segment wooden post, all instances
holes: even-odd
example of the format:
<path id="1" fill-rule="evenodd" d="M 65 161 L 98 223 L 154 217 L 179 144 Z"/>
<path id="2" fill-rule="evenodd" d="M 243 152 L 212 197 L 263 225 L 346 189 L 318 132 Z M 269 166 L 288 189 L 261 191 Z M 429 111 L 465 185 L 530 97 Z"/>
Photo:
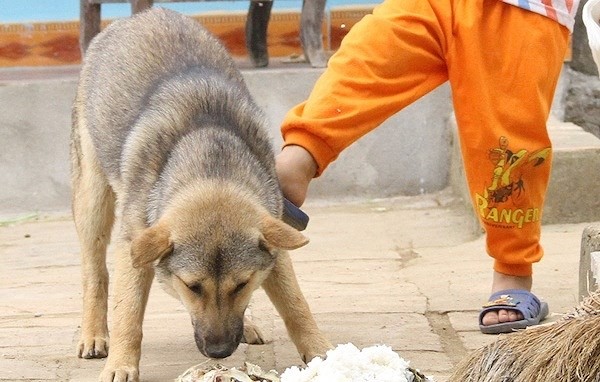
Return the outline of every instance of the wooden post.
<path id="1" fill-rule="evenodd" d="M 249 55 L 255 67 L 266 67 L 269 61 L 267 39 L 267 33 L 273 1 L 269 0 L 262 1 L 258 0 L 251 0 L 250 3 L 245 27 L 246 45 Z"/>
<path id="2" fill-rule="evenodd" d="M 100 4 L 92 3 L 88 0 L 80 0 L 80 38 L 79 38 L 81 54 L 82 58 L 83 58 L 88 47 L 92 39 L 100 32 L 101 26 L 101 9 Z"/>
<path id="3" fill-rule="evenodd" d="M 131 4 L 132 14 L 135 14 L 151 8 L 153 5 L 154 0 L 131 0 Z"/>
<path id="4" fill-rule="evenodd" d="M 305 56 L 313 67 L 326 67 L 328 59 L 324 51 L 323 46 L 322 24 L 326 0 L 303 0 L 301 16 L 301 40 Z"/>

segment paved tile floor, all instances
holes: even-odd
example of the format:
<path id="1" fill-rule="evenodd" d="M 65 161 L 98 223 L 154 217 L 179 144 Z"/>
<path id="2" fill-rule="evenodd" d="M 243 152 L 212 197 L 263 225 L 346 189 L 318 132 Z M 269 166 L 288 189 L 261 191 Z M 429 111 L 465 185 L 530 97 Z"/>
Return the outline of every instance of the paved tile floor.
<path id="1" fill-rule="evenodd" d="M 305 207 L 312 219 L 306 234 L 312 239 L 309 245 L 292 253 L 298 278 L 320 326 L 333 343 L 353 343 L 360 347 L 383 343 L 389 345 L 414 366 L 443 382 L 453 367 L 469 350 L 493 341 L 494 337 L 481 334 L 477 327 L 477 310 L 489 293 L 492 260 L 484 254 L 484 239 L 469 228 L 469 212 L 463 210 L 450 193 L 443 192 L 439 194 L 333 205 L 317 203 Z M 104 360 L 82 360 L 75 357 L 75 346 L 78 339 L 81 302 L 78 244 L 72 220 L 66 212 L 64 216 L 0 226 L 0 381 L 95 381 L 103 365 Z M 141 375 L 143 381 L 171 381 L 188 368 L 204 360 L 195 347 L 188 315 L 182 306 L 155 285 L 152 290 L 145 321 Z M 546 250 L 546 257 L 536 268 L 534 292 L 550 303 L 551 312 L 564 313 L 577 304 L 577 282 L 581 235 L 586 224 L 545 226 L 542 240 Z M 280 319 L 262 291 L 257 291 L 250 307 L 250 314 L 270 341 L 265 346 L 242 346 L 223 363 L 230 366 L 241 366 L 245 360 L 280 372 L 300 361 Z"/>

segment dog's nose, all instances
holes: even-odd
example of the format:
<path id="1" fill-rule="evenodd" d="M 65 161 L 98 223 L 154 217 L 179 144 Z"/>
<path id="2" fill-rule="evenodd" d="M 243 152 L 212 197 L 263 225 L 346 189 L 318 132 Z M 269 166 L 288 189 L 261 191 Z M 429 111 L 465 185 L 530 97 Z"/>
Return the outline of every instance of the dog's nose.
<path id="1" fill-rule="evenodd" d="M 243 335 L 243 327 L 242 320 L 240 320 L 240 325 L 229 325 L 225 328 L 219 327 L 219 325 L 205 325 L 211 328 L 210 330 L 204 331 L 200 325 L 194 325 L 194 337 L 197 347 L 203 355 L 212 358 L 221 359 L 230 356 L 237 348 Z M 235 330 L 230 330 L 232 326 Z"/>
<path id="2" fill-rule="evenodd" d="M 237 347 L 232 344 L 228 343 L 219 343 L 215 344 L 206 344 L 205 349 L 206 355 L 212 358 L 220 359 L 225 358 L 229 356 L 234 352 Z"/>

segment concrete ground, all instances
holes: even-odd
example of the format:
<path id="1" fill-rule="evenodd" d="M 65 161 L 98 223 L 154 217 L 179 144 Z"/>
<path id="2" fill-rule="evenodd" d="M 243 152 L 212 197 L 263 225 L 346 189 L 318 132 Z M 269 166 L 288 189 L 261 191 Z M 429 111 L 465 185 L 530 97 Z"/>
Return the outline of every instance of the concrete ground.
<path id="1" fill-rule="evenodd" d="M 299 280 L 320 326 L 333 343 L 353 343 L 360 347 L 376 344 L 388 344 L 415 367 L 439 381 L 445 381 L 454 365 L 472 349 L 493 341 L 495 337 L 481 334 L 477 326 L 477 311 L 489 294 L 492 260 L 484 254 L 484 237 L 474 237 L 469 223 L 471 216 L 450 192 L 443 191 L 435 194 L 333 205 L 315 202 L 304 209 L 312 216 L 306 235 L 312 240 L 309 245 L 292 253 Z M 78 245 L 72 220 L 66 214 L 61 216 L 0 226 L 0 381 L 95 381 L 105 360 L 81 360 L 74 355 L 79 333 L 81 297 Z M 189 318 L 184 308 L 155 285 L 152 290 L 145 321 L 141 375 L 143 381 L 170 381 L 192 366 L 205 360 L 195 347 Z M 581 234 L 587 223 L 544 226 L 542 241 L 546 249 L 546 257 L 536 268 L 534 292 L 549 302 L 552 314 L 565 313 L 578 303 L 577 281 Z M 266 345 L 254 346 L 241 345 L 234 355 L 223 362 L 229 366 L 241 366 L 245 360 L 281 372 L 287 367 L 300 364 L 300 360 L 286 334 L 283 324 L 262 291 L 257 291 L 250 308 L 251 315 L 270 341 Z"/>

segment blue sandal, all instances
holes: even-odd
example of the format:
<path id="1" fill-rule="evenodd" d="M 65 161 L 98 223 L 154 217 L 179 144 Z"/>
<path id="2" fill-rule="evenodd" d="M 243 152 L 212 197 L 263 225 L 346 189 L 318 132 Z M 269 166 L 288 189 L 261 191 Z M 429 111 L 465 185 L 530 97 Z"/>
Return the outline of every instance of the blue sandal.
<path id="1" fill-rule="evenodd" d="M 517 330 L 524 329 L 530 326 L 539 324 L 549 313 L 548 304 L 539 300 L 533 293 L 525 290 L 510 289 L 497 292 L 491 295 L 489 301 L 484 305 L 482 310 L 479 315 L 479 326 L 482 333 L 491 334 L 509 333 Z M 486 313 L 499 310 L 501 309 L 511 310 L 520 312 L 525 317 L 521 320 L 490 325 L 483 325 L 482 320 Z"/>

